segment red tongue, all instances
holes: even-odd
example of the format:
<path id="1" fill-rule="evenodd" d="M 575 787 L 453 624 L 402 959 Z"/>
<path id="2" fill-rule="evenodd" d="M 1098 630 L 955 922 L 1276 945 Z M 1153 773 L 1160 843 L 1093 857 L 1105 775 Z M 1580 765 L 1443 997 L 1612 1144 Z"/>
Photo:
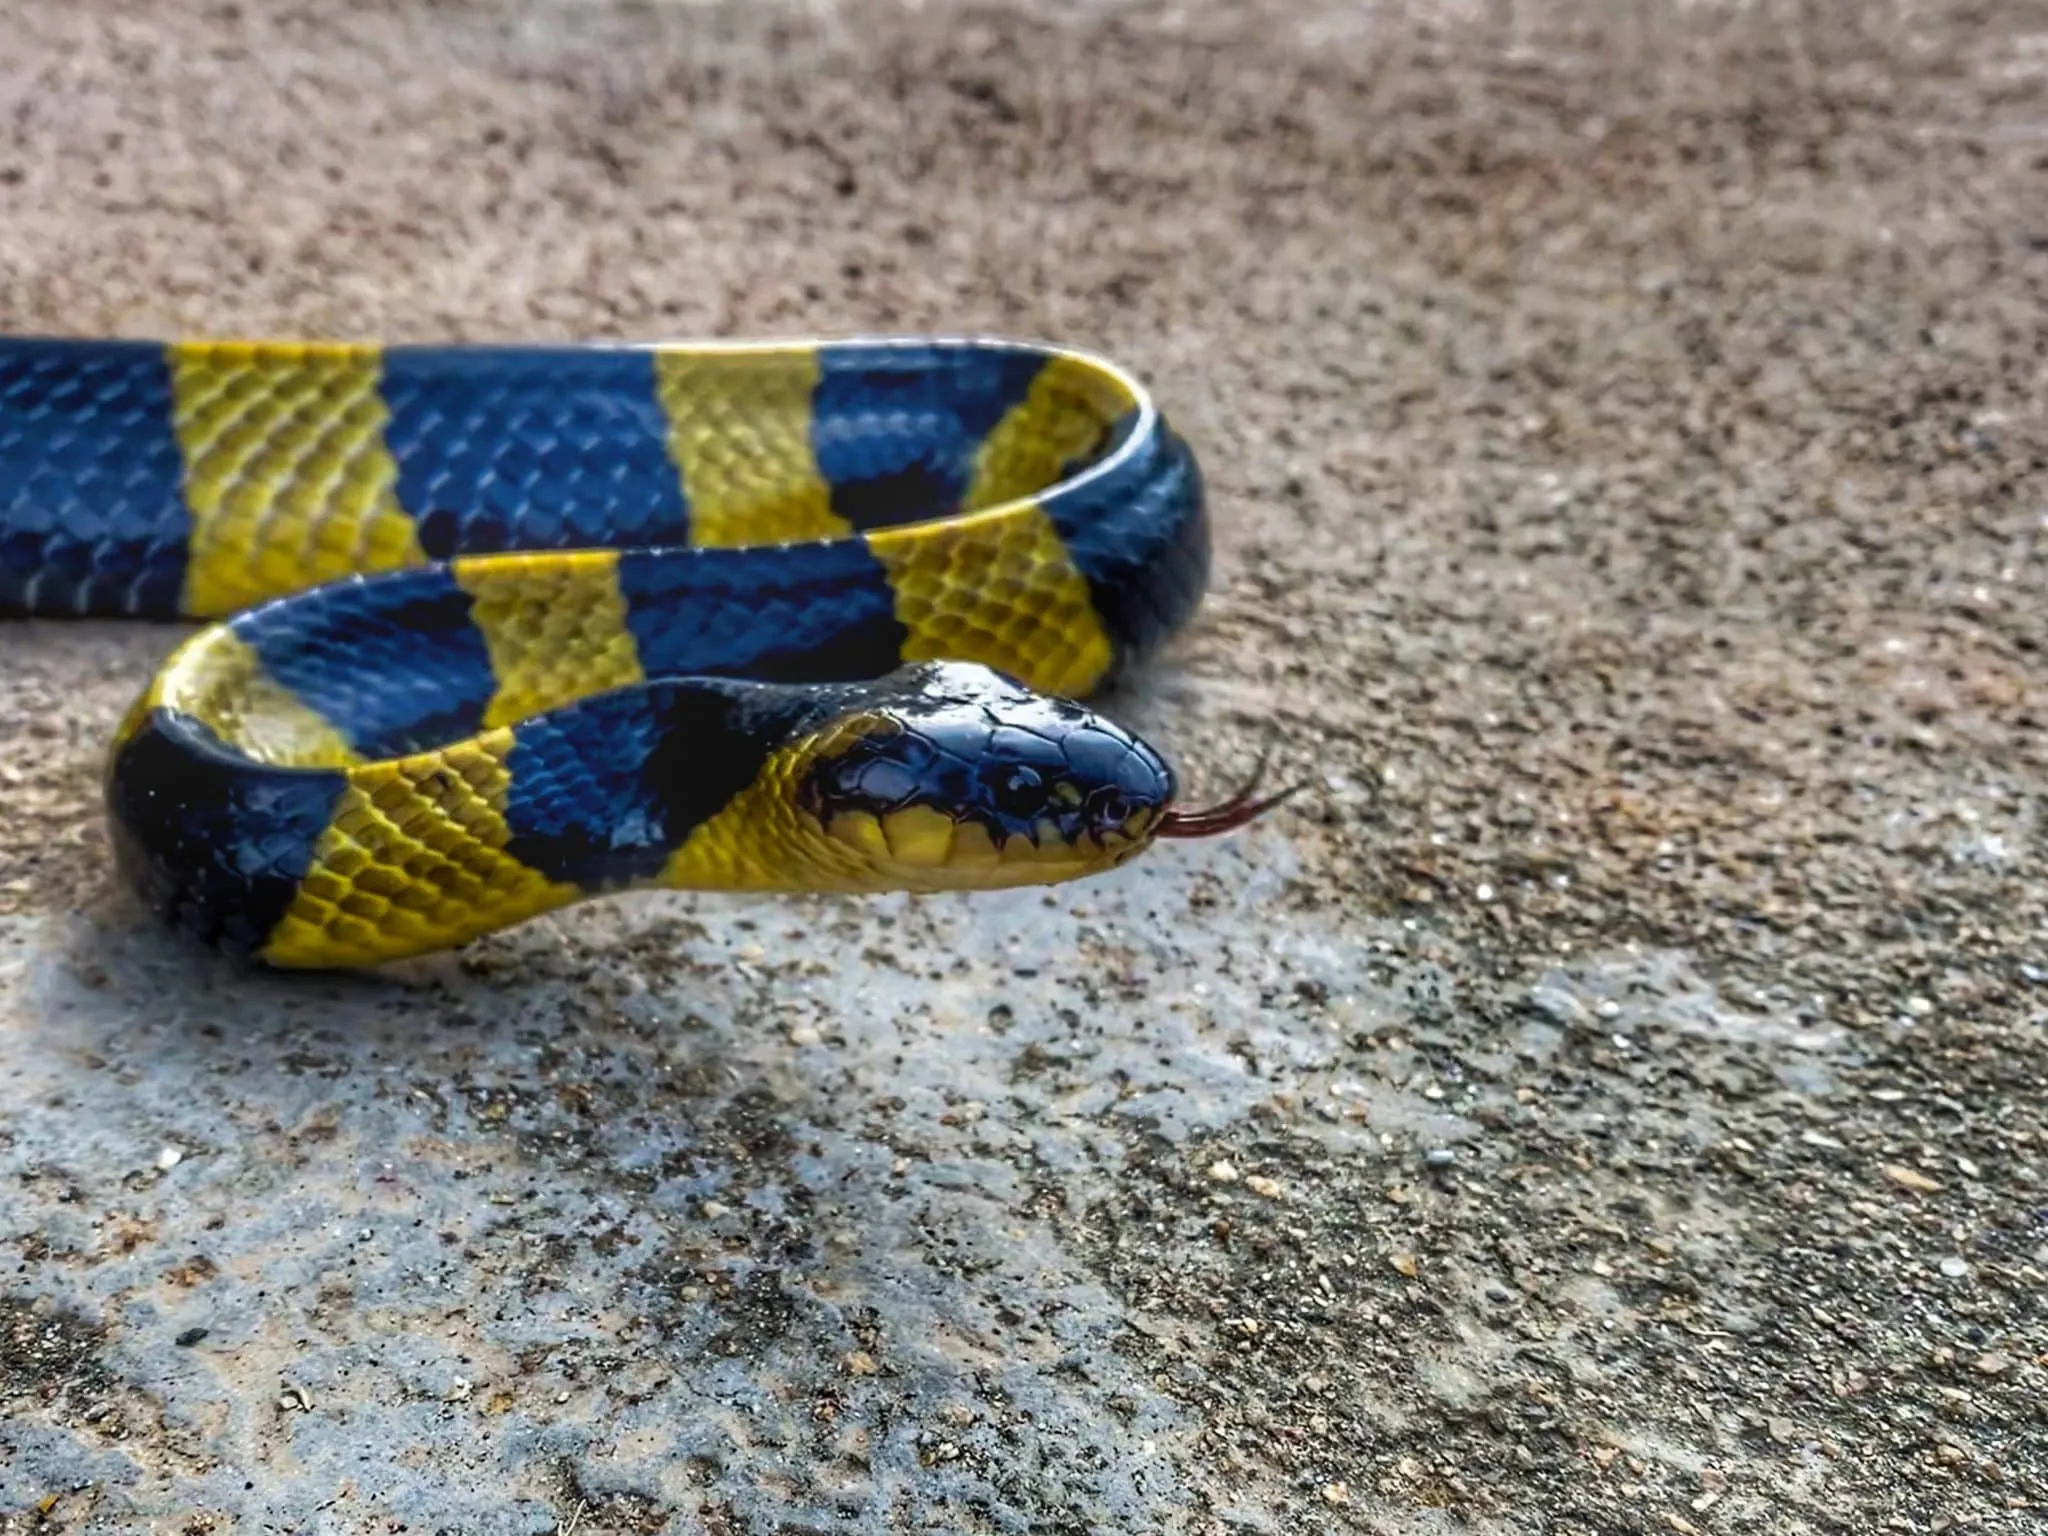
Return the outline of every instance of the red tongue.
<path id="1" fill-rule="evenodd" d="M 1155 836 L 1169 838 L 1198 838 L 1220 835 L 1246 826 L 1307 786 L 1298 783 L 1262 798 L 1256 797 L 1256 791 L 1266 769 L 1266 758 L 1263 754 L 1250 780 L 1236 795 L 1213 807 L 1190 811 L 1168 810 L 1154 829 Z"/>

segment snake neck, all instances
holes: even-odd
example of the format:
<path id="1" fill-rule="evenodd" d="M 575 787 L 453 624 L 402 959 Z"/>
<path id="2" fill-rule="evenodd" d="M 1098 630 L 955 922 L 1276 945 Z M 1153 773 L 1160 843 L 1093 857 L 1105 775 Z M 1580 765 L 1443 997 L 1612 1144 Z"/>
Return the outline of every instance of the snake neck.
<path id="1" fill-rule="evenodd" d="M 163 919 L 229 954 L 281 966 L 369 965 L 447 947 L 591 896 L 648 886 L 758 889 L 804 875 L 776 863 L 772 810 L 763 805 L 762 784 L 787 781 L 774 765 L 843 705 L 838 689 L 694 677 L 636 684 L 430 750 L 343 765 L 255 763 L 204 721 L 163 704 L 143 711 L 112 758 L 106 793 L 116 858 L 127 881 Z"/>

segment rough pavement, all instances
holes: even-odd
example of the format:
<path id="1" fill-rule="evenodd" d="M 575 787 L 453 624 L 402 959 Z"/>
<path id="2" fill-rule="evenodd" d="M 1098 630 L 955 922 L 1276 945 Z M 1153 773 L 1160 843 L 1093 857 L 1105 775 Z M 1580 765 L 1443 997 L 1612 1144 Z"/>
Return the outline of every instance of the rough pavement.
<path id="1" fill-rule="evenodd" d="M 100 625 L 0 629 L 0 1530 L 554 1532 L 2022 1532 L 2048 1522 L 2048 879 L 2041 864 L 2047 616 L 2048 28 L 2024 6 L 1557 4 L 598 4 L 170 7 L 34 0 L 12 7 L 0 75 L 0 325 L 49 331 L 489 338 L 999 329 L 1103 347 L 1142 372 L 1198 446 L 1216 491 L 1221 568 L 1197 632 L 1122 710 L 1218 786 L 1269 742 L 1314 791 L 1254 836 L 1158 857 L 1055 899 L 752 903 L 671 898 L 598 905 L 387 978 L 289 983 L 240 979 L 140 930 L 108 891 L 95 784 L 106 731 L 173 635 Z"/>

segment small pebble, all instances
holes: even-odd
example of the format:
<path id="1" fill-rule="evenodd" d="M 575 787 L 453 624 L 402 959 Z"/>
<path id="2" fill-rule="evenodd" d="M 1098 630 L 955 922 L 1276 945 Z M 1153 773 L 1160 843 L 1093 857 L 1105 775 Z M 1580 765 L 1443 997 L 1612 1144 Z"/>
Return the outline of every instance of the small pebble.
<path id="1" fill-rule="evenodd" d="M 1887 1163 L 1882 1166 L 1883 1174 L 1894 1183 L 1917 1193 L 1930 1193 L 1938 1191 L 1942 1187 L 1939 1182 L 1911 1167 L 1896 1163 Z"/>
<path id="2" fill-rule="evenodd" d="M 1279 1199 L 1282 1194 L 1282 1186 L 1276 1181 L 1267 1177 L 1255 1175 L 1245 1178 L 1246 1187 L 1256 1194 L 1266 1199 Z"/>
<path id="3" fill-rule="evenodd" d="M 711 1221 L 719 1220 L 727 1213 L 729 1208 L 722 1203 L 714 1200 L 706 1200 L 701 1207 L 704 1219 Z"/>
<path id="4" fill-rule="evenodd" d="M 1239 1177 L 1239 1173 L 1235 1166 L 1226 1160 L 1217 1160 L 1207 1167 L 1207 1176 L 1212 1180 L 1222 1183 L 1235 1182 Z"/>
<path id="5" fill-rule="evenodd" d="M 1946 1277 L 1953 1279 L 1963 1278 L 1970 1273 L 1970 1267 L 1966 1260 L 1959 1256 L 1951 1255 L 1941 1259 L 1939 1266 L 1940 1272 Z"/>
<path id="6" fill-rule="evenodd" d="M 1424 1161 L 1426 1166 L 1439 1169 L 1451 1167 L 1457 1162 L 1457 1154 L 1454 1149 L 1443 1147 L 1430 1148 L 1425 1154 Z"/>
<path id="7" fill-rule="evenodd" d="M 201 1326 L 186 1329 L 177 1335 L 174 1342 L 179 1347 L 190 1347 L 200 1342 L 208 1336 L 210 1332 L 208 1328 Z"/>
<path id="8" fill-rule="evenodd" d="M 157 1155 L 156 1164 L 159 1170 L 168 1171 L 178 1165 L 184 1155 L 183 1150 L 174 1145 L 165 1145 Z"/>
<path id="9" fill-rule="evenodd" d="M 1344 1506 L 1350 1504 L 1348 1485 L 1340 1480 L 1324 1484 L 1320 1491 L 1325 1502 L 1335 1506 Z"/>
<path id="10" fill-rule="evenodd" d="M 1389 1256 L 1389 1263 L 1398 1273 L 1408 1278 L 1415 1278 L 1419 1272 L 1419 1264 L 1415 1254 L 1406 1250 L 1397 1250 Z"/>
<path id="11" fill-rule="evenodd" d="M 846 1367 L 851 1374 L 858 1376 L 872 1376 L 876 1374 L 878 1367 L 873 1357 L 865 1351 L 853 1351 L 846 1358 Z"/>
<path id="12" fill-rule="evenodd" d="M 2000 1376 L 2012 1367 L 2013 1362 L 2010 1356 L 1997 1352 L 1988 1352 L 1977 1359 L 1974 1365 L 1975 1371 L 1988 1376 Z"/>

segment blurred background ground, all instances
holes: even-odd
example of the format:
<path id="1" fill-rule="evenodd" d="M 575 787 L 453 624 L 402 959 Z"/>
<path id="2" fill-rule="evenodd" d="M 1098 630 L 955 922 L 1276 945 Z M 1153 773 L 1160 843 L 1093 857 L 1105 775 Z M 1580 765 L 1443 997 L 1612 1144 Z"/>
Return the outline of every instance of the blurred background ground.
<path id="1" fill-rule="evenodd" d="M 1122 708 L 1210 786 L 1231 781 L 1266 741 L 1314 790 L 1265 830 L 1042 901 L 751 904 L 671 898 L 590 908 L 386 979 L 282 985 L 237 979 L 139 931 L 108 893 L 95 785 L 105 733 L 172 635 L 96 625 L 0 631 L 0 1529 L 816 1532 L 2024 1531 L 2048 1518 L 2044 760 L 2048 19 L 2037 6 L 1944 3 L 1004 4 L 10 4 L 0 62 L 0 325 L 22 331 L 494 338 L 997 329 L 1107 349 L 1149 379 L 1205 459 L 1220 531 L 1217 587 L 1195 633 Z"/>

